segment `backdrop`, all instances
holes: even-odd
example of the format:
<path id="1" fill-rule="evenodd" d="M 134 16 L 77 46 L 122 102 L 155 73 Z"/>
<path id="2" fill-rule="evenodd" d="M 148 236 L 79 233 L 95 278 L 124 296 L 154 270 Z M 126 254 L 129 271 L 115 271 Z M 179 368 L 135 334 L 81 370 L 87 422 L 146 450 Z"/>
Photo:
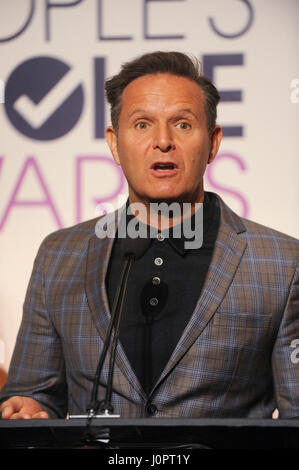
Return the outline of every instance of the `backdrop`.
<path id="1" fill-rule="evenodd" d="M 218 121 L 224 128 L 224 137 L 217 159 L 208 169 L 205 180 L 206 189 L 216 192 L 239 214 L 299 238 L 298 204 L 299 200 L 298 174 L 299 72 L 298 36 L 299 0 L 293 0 L 56 0 L 0 0 L 0 249 L 1 253 L 0 292 L 0 369 L 7 371 L 22 313 L 22 306 L 34 258 L 42 239 L 49 233 L 99 215 L 109 203 L 118 204 L 118 196 L 128 193 L 122 173 L 113 161 L 104 139 L 104 129 L 109 123 L 109 111 L 104 99 L 103 85 L 105 78 L 118 72 L 121 64 L 145 52 L 156 50 L 176 50 L 193 54 L 200 59 L 204 74 L 211 78 L 221 92 Z"/>

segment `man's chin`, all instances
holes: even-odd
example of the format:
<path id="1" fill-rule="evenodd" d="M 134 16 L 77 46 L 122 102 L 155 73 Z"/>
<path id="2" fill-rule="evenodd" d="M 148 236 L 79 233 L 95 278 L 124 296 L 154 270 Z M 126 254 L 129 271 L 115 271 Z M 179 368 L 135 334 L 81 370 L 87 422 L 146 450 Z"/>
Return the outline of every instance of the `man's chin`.
<path id="1" fill-rule="evenodd" d="M 168 194 L 155 194 L 148 196 L 147 201 L 147 202 L 152 203 L 157 203 L 157 204 L 161 203 L 165 203 L 170 204 L 175 202 L 176 203 L 181 203 L 179 204 L 194 202 L 193 198 L 186 194 L 179 194 L 171 193 L 173 194 L 166 193 Z"/>
<path id="2" fill-rule="evenodd" d="M 153 203 L 158 203 L 156 204 L 165 203 L 170 204 L 174 202 L 183 202 L 179 197 L 175 196 L 157 196 L 149 199 L 148 202 Z"/>
<path id="3" fill-rule="evenodd" d="M 181 194 L 174 191 L 152 191 L 145 195 L 144 194 L 142 198 L 139 199 L 145 201 L 148 203 L 160 203 L 164 202 L 169 204 L 175 202 L 185 202 L 186 198 L 186 194 Z"/>
<path id="4" fill-rule="evenodd" d="M 163 188 L 166 190 L 151 188 L 151 190 L 133 194 L 131 200 L 138 201 L 147 205 L 150 203 L 157 203 L 155 204 L 164 203 L 169 204 L 173 203 L 177 203 L 181 204 L 186 203 L 192 203 L 200 201 L 199 191 L 187 192 L 182 190 L 182 192 L 175 190 L 179 188 Z"/>

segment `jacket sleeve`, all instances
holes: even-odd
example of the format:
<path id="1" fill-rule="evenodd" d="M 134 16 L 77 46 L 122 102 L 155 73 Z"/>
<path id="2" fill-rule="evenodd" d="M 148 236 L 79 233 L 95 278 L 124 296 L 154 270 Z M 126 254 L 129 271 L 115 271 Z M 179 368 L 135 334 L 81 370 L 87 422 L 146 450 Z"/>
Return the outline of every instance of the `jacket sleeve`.
<path id="1" fill-rule="evenodd" d="M 299 418 L 299 266 L 297 266 L 291 284 L 289 294 L 274 347 L 272 357 L 272 364 L 275 396 L 280 418 Z"/>
<path id="2" fill-rule="evenodd" d="M 28 287 L 24 304 L 22 321 L 18 334 L 14 351 L 10 365 L 7 381 L 0 393 L 1 402 L 11 396 L 17 395 L 30 397 L 38 401 L 49 413 L 52 418 L 65 417 L 67 410 L 67 392 L 64 362 L 60 339 L 53 325 L 47 308 L 45 296 L 44 274 L 46 258 L 47 237 L 42 244 L 36 257 Z"/>

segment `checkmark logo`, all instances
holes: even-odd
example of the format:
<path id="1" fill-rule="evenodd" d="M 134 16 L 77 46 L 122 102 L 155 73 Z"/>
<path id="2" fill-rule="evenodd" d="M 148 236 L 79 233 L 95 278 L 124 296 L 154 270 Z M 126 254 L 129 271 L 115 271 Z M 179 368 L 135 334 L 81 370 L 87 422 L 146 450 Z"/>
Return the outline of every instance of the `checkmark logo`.
<path id="1" fill-rule="evenodd" d="M 63 61 L 50 57 L 35 57 L 24 62 L 15 69 L 7 80 L 5 108 L 10 121 L 17 130 L 28 137 L 38 140 L 52 140 L 61 137 L 72 129 L 80 117 L 83 107 L 84 99 L 83 88 L 76 75 L 76 71 Z"/>
<path id="2" fill-rule="evenodd" d="M 78 85 L 78 80 L 75 76 L 74 71 L 69 71 L 49 93 L 36 105 L 29 96 L 23 95 L 18 98 L 14 104 L 14 108 L 33 128 L 38 129 L 49 119 L 65 100 L 74 90 Z"/>

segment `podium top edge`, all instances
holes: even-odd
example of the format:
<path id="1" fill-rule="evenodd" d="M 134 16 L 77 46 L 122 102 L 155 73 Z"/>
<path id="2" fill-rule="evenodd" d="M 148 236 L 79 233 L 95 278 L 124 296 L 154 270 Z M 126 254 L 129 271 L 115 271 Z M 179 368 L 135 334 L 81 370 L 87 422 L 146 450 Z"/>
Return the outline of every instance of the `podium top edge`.
<path id="1" fill-rule="evenodd" d="M 299 418 L 281 419 L 265 419 L 247 418 L 243 419 L 227 418 L 124 418 L 106 417 L 98 418 L 96 417 L 92 419 L 92 427 L 148 427 L 146 428 L 155 427 L 210 427 L 221 428 L 225 427 L 234 428 L 243 427 L 250 428 L 254 427 L 269 428 L 299 428 Z M 0 420 L 0 428 L 12 428 L 10 427 L 21 428 L 38 427 L 45 428 L 59 428 L 63 427 L 72 428 L 82 427 L 86 426 L 87 421 L 87 417 L 76 417 L 78 418 L 60 419 L 28 419 Z"/>

